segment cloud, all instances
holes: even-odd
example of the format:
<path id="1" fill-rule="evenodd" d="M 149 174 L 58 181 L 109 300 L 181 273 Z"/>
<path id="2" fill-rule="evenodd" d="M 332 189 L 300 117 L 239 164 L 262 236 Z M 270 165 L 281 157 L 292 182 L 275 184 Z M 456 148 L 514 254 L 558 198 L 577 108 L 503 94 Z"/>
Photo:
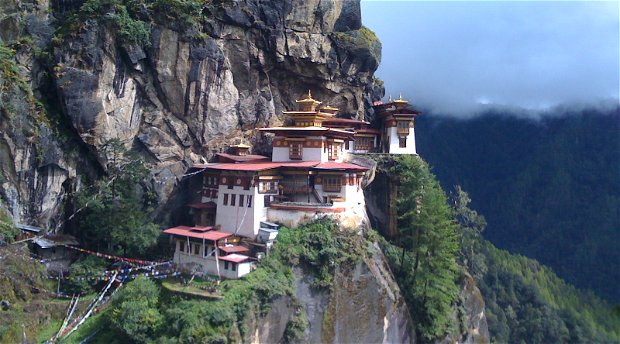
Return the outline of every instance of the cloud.
<path id="1" fill-rule="evenodd" d="M 620 78 L 619 45 L 620 24 L 618 2 L 384 2 L 362 1 L 363 23 L 377 33 L 383 44 L 382 64 L 376 74 L 386 82 L 387 93 L 396 95 L 400 92 L 415 104 L 441 112 L 464 116 L 472 114 L 483 105 L 495 104 L 541 110 L 564 103 L 597 102 L 606 99 L 618 99 Z"/>

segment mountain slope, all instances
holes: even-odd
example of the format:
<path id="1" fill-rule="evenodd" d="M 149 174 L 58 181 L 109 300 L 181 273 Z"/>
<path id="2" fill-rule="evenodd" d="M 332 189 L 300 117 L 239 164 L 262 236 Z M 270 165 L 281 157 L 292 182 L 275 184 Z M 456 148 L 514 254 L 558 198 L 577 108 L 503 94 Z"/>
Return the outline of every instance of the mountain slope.
<path id="1" fill-rule="evenodd" d="M 566 280 L 580 288 L 589 288 L 612 302 L 620 302 L 617 286 L 620 281 L 620 194 L 620 122 L 619 109 L 606 110 L 592 109 L 546 117 L 538 121 L 519 118 L 517 113 L 490 111 L 476 118 L 465 120 L 429 116 L 420 118 L 416 123 L 420 154 L 431 164 L 444 187 L 450 188 L 458 184 L 470 192 L 473 207 L 485 215 L 489 223 L 484 236 L 499 247 L 534 258 L 549 266 Z"/>

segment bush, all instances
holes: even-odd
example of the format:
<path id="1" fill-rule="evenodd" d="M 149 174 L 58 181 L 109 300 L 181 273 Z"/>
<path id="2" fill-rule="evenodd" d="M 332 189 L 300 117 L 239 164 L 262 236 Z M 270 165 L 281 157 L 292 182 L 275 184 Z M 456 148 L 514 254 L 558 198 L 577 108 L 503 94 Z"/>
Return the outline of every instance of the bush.
<path id="1" fill-rule="evenodd" d="M 9 243 L 13 242 L 15 238 L 19 233 L 19 231 L 14 225 L 11 218 L 8 214 L 4 208 L 0 208 L 0 240 L 4 240 Z"/>
<path id="2" fill-rule="evenodd" d="M 159 330 L 163 323 L 163 318 L 158 308 L 159 296 L 159 287 L 152 281 L 144 277 L 140 277 L 135 280 L 127 284 L 127 286 L 116 295 L 112 301 L 113 310 L 110 314 L 110 322 L 115 328 L 128 336 L 133 341 L 142 343 L 150 340 Z"/>

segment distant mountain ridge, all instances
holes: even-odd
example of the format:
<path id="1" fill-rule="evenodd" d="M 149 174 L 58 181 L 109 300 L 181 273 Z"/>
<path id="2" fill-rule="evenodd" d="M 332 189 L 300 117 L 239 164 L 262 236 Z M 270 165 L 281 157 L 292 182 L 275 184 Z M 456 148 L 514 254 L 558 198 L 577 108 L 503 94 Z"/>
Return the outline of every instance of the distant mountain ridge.
<path id="1" fill-rule="evenodd" d="M 474 118 L 463 120 L 449 117 L 421 116 L 415 124 L 420 155 L 431 165 L 443 186 L 448 190 L 458 184 L 471 194 L 473 208 L 479 210 L 488 219 L 488 227 L 484 236 L 499 247 L 534 258 L 549 266 L 562 277 L 579 288 L 589 288 L 613 303 L 620 303 L 620 294 L 617 287 L 620 283 L 620 143 L 620 108 L 604 109 L 591 108 L 565 113 L 557 113 L 535 120 L 513 111 L 490 110 Z"/>

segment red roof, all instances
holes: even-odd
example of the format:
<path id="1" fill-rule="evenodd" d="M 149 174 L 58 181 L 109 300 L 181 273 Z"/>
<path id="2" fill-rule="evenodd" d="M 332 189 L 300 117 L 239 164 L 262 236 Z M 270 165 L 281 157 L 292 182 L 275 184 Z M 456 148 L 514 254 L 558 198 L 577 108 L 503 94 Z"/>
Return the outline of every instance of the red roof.
<path id="1" fill-rule="evenodd" d="M 239 254 L 228 254 L 230 255 L 223 256 L 219 256 L 219 259 L 222 260 L 237 263 L 241 263 L 245 261 L 250 260 L 251 258 L 247 256 Z"/>
<path id="2" fill-rule="evenodd" d="M 315 169 L 334 170 L 348 170 L 365 171 L 369 169 L 369 168 L 361 166 L 354 164 L 349 163 L 327 162 L 323 162 L 325 163 L 321 163 L 314 167 Z"/>
<path id="3" fill-rule="evenodd" d="M 307 168 L 315 166 L 321 162 L 315 161 L 296 161 L 294 162 L 258 162 L 236 163 L 221 163 L 201 164 L 197 164 L 192 167 L 197 168 L 201 168 L 218 170 L 241 171 L 248 171 L 252 172 L 265 170 L 283 167 L 298 168 Z"/>
<path id="4" fill-rule="evenodd" d="M 215 241 L 223 239 L 231 236 L 234 234 L 212 230 L 213 227 L 195 227 L 179 226 L 164 230 L 163 232 L 168 234 L 188 237 L 208 240 Z"/>
<path id="5" fill-rule="evenodd" d="M 188 207 L 196 209 L 209 209 L 216 208 L 216 206 L 217 206 L 215 202 L 209 201 L 211 202 L 201 203 L 193 203 L 187 204 Z"/>
<path id="6" fill-rule="evenodd" d="M 220 249 L 224 252 L 228 254 L 240 252 L 246 252 L 250 250 L 249 248 L 243 246 L 237 245 L 235 246 L 228 246 L 220 247 Z"/>
<path id="7" fill-rule="evenodd" d="M 331 123 L 344 124 L 349 124 L 347 123 L 354 124 L 369 124 L 369 122 L 354 119 L 340 118 L 330 118 L 332 119 L 326 120 L 322 123 L 325 124 Z"/>
<path id="8" fill-rule="evenodd" d="M 268 157 L 260 155 L 242 155 L 244 156 L 235 155 L 224 153 L 216 153 L 216 155 L 221 162 L 244 162 L 255 161 L 268 160 Z"/>
<path id="9" fill-rule="evenodd" d="M 379 129 L 369 128 L 359 128 L 361 129 L 356 129 L 356 134 L 359 133 L 366 133 L 379 134 L 380 132 L 380 130 Z"/>

